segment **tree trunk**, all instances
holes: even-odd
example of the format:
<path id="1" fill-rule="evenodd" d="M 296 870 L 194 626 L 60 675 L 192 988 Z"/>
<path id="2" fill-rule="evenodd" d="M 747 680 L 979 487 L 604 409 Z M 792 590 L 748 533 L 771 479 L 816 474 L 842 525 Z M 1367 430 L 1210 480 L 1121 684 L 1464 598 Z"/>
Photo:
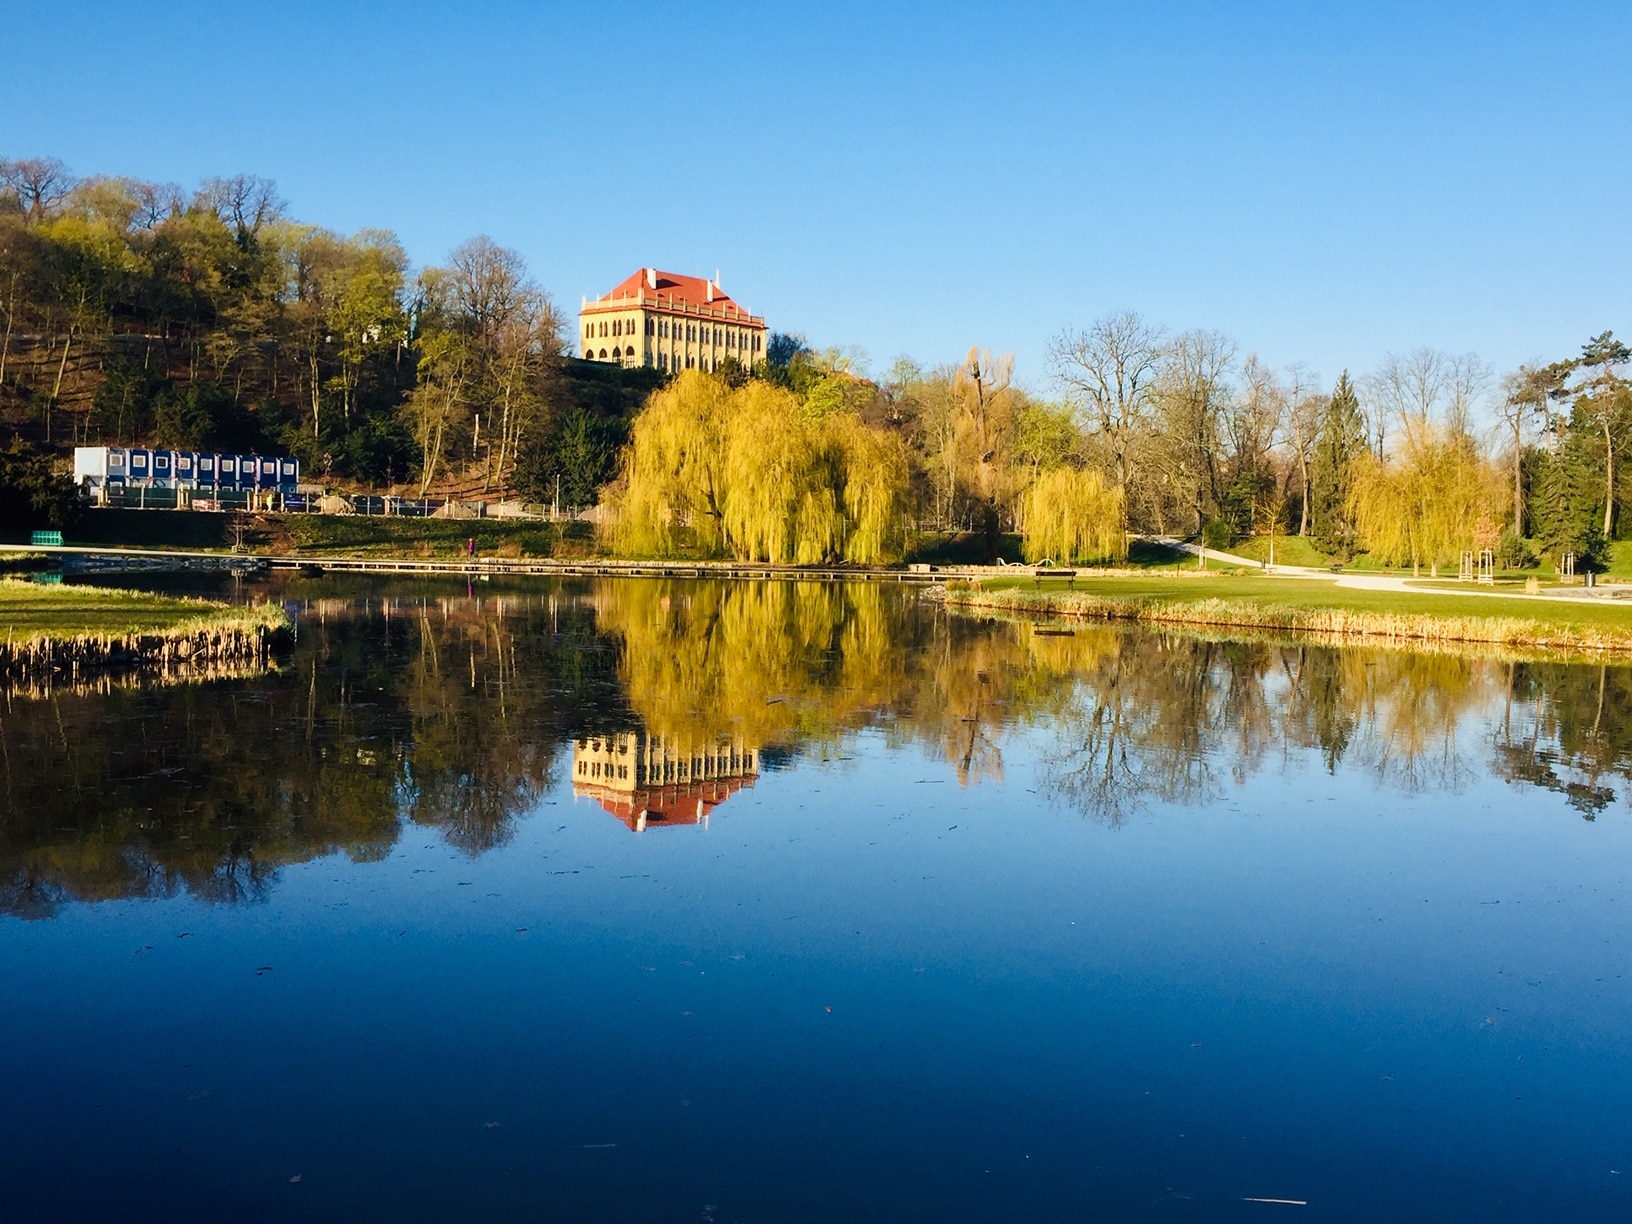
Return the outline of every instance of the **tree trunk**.
<path id="1" fill-rule="evenodd" d="M 54 400 L 60 397 L 61 388 L 72 340 L 73 330 L 71 326 L 66 336 L 64 349 L 55 380 L 52 398 Z"/>
<path id="2" fill-rule="evenodd" d="M 1609 411 L 1607 407 L 1601 418 L 1606 445 L 1606 463 L 1605 472 L 1606 504 L 1603 525 L 1603 533 L 1606 543 L 1612 538 L 1615 490 L 1614 451 Z"/>
<path id="3" fill-rule="evenodd" d="M 1515 444 L 1514 467 L 1513 504 L 1514 519 L 1513 528 L 1515 535 L 1522 538 L 1523 534 L 1522 454 L 1521 419 L 1518 414 L 1519 409 L 1515 406 Z"/>
<path id="4" fill-rule="evenodd" d="M 3 342 L 0 342 L 0 386 L 3 386 L 9 350 L 9 343 L 13 330 L 16 306 L 16 278 L 14 277 L 9 293 L 7 309 L 7 319 Z"/>
<path id="5" fill-rule="evenodd" d="M 318 359 L 315 352 L 309 358 L 311 378 L 311 400 L 314 438 L 318 437 L 320 432 L 320 388 Z"/>
<path id="6" fill-rule="evenodd" d="M 1300 453 L 1300 470 L 1302 490 L 1300 524 L 1299 533 L 1300 537 L 1307 537 L 1309 528 L 1310 520 L 1309 491 L 1310 493 L 1309 464 L 1306 450 Z"/>

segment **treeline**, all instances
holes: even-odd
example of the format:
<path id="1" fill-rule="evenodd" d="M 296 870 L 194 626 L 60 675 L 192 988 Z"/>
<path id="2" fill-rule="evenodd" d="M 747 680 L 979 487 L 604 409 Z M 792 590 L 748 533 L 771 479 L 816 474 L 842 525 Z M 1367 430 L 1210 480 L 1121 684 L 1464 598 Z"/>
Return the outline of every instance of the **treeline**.
<path id="1" fill-rule="evenodd" d="M 1488 547 L 1512 567 L 1574 553 L 1581 569 L 1604 565 L 1630 498 L 1621 463 L 1632 423 L 1627 347 L 1606 331 L 1570 354 L 1520 367 L 1501 379 L 1480 358 L 1423 349 L 1329 384 L 1297 364 L 1276 370 L 1216 331 L 1172 332 L 1126 312 L 1053 338 L 1044 395 L 1017 385 L 1011 358 L 973 347 L 962 360 L 926 367 L 903 357 L 873 380 L 856 352 L 813 350 L 794 334 L 771 337 L 766 365 L 680 380 L 566 357 L 564 316 L 515 253 L 478 236 L 439 265 L 415 271 L 392 233 L 368 229 L 349 236 L 293 219 L 270 181 L 249 176 L 208 179 L 195 191 L 123 178 L 75 179 L 55 160 L 0 160 L 0 413 L 11 435 L 1 526 L 59 524 L 73 509 L 41 475 L 68 444 L 89 441 L 292 452 L 311 481 L 589 506 L 604 498 L 630 551 L 691 550 L 789 560 L 889 560 L 900 556 L 917 530 L 970 532 L 991 558 L 1005 533 L 1021 533 L 1028 556 L 1066 561 L 1121 556 L 1129 532 L 1201 536 L 1219 546 L 1250 535 L 1302 535 L 1324 555 L 1433 568 Z"/>
<path id="2" fill-rule="evenodd" d="M 1254 535 L 1300 535 L 1327 558 L 1349 559 L 1364 551 L 1380 563 L 1433 569 L 1488 547 L 1513 568 L 1574 553 L 1581 570 L 1606 565 L 1608 543 L 1619 537 L 1632 491 L 1619 474 L 1632 429 L 1632 388 L 1622 374 L 1632 352 L 1609 332 L 1590 338 L 1576 355 L 1520 367 L 1500 380 L 1479 357 L 1417 349 L 1355 379 L 1346 370 L 1330 385 L 1296 364 L 1278 371 L 1215 331 L 1171 333 L 1127 312 L 1057 335 L 1050 346 L 1050 399 L 1016 386 L 1011 359 L 973 348 L 961 362 L 926 369 L 903 357 L 876 383 L 856 378 L 843 351 L 813 352 L 795 338 L 777 337 L 764 378 L 785 387 L 794 402 L 782 414 L 807 430 L 782 429 L 785 445 L 743 447 L 750 466 L 683 478 L 671 497 L 654 473 L 682 470 L 640 447 L 641 422 L 620 496 L 643 524 L 656 517 L 670 523 L 702 524 L 703 541 L 741 555 L 766 555 L 764 531 L 732 533 L 712 490 L 760 486 L 752 465 L 776 465 L 799 474 L 780 488 L 848 489 L 844 466 L 806 436 L 812 423 L 846 418 L 895 436 L 902 467 L 873 465 L 865 475 L 914 526 L 977 533 L 994 553 L 1001 533 L 1022 532 L 1028 557 L 1078 560 L 1119 557 L 1129 532 L 1201 537 L 1218 548 Z M 754 514 L 779 520 L 787 538 L 806 538 L 810 502 L 759 501 Z M 690 451 L 723 462 L 731 446 Z"/>
<path id="3" fill-rule="evenodd" d="M 515 253 L 479 236 L 458 247 L 443 265 L 415 271 L 393 233 L 369 229 L 348 236 L 292 217 L 270 181 L 252 176 L 208 179 L 195 191 L 125 178 L 75 178 L 56 160 L 0 160 L 0 413 L 13 436 L 46 451 L 85 441 L 293 453 L 310 479 L 376 486 L 441 487 L 472 495 L 511 495 L 587 506 L 610 475 L 630 417 L 656 379 L 589 368 L 564 357 L 564 317 Z"/>

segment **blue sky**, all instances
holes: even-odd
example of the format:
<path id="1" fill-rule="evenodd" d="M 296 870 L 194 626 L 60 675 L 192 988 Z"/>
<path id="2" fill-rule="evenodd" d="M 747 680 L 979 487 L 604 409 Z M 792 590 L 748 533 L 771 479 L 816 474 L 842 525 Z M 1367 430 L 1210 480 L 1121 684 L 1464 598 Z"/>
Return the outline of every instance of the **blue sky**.
<path id="1" fill-rule="evenodd" d="M 1480 353 L 1503 369 L 1534 356 L 1560 357 L 1606 326 L 1632 335 L 1632 194 L 1625 135 L 1632 112 L 1632 4 L 1270 4 L 762 5 L 608 2 L 569 5 L 284 3 L 104 5 L 69 2 L 10 11 L 0 93 L 0 156 L 57 155 L 77 170 L 183 182 L 240 170 L 275 178 L 294 215 L 338 229 L 393 228 L 421 264 L 479 232 L 522 251 L 538 280 L 571 309 L 642 265 L 713 274 L 744 304 L 819 344 L 862 344 L 878 369 L 904 351 L 926 364 L 955 358 L 973 342 L 1016 353 L 1021 380 L 1043 390 L 1048 337 L 1124 307 L 1175 327 L 1216 327 L 1275 365 L 1304 361 L 1328 379 L 1420 345 Z"/>

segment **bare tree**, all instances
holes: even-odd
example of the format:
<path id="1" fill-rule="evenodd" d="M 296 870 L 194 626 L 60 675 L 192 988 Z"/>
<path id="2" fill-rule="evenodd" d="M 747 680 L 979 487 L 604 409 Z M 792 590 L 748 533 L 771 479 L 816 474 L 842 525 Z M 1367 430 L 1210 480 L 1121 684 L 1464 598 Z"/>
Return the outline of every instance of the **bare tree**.
<path id="1" fill-rule="evenodd" d="M 450 255 L 446 283 L 452 307 L 471 334 L 482 340 L 490 338 L 536 301 L 539 291 L 527 275 L 524 262 L 517 251 L 501 247 L 485 236 L 478 236 L 462 244 Z"/>
<path id="2" fill-rule="evenodd" d="M 1301 509 L 1298 535 L 1307 537 L 1310 523 L 1310 472 L 1315 442 L 1319 435 L 1322 412 L 1327 398 L 1320 394 L 1318 377 L 1312 375 L 1301 362 L 1287 367 L 1287 437 L 1299 475 Z"/>
<path id="3" fill-rule="evenodd" d="M 1196 530 L 1200 530 L 1209 509 L 1216 511 L 1225 499 L 1228 481 L 1223 471 L 1227 411 L 1234 393 L 1227 380 L 1237 354 L 1234 342 L 1217 332 L 1193 331 L 1181 334 L 1166 346 L 1151 400 L 1160 422 L 1161 440 L 1166 451 L 1169 480 L 1176 476 L 1180 492 L 1191 495 Z"/>
<path id="4" fill-rule="evenodd" d="M 1287 413 L 1287 396 L 1274 370 L 1252 353 L 1241 366 L 1242 388 L 1225 406 L 1225 424 L 1233 461 L 1237 470 L 1258 474 L 1270 469 L 1269 454 L 1278 443 Z"/>
<path id="5" fill-rule="evenodd" d="M 234 176 L 209 178 L 202 183 L 196 198 L 197 204 L 214 212 L 222 222 L 234 228 L 240 241 L 257 234 L 264 225 L 283 217 L 286 204 L 278 195 L 273 180 L 240 173 Z"/>
<path id="6" fill-rule="evenodd" d="M 1125 489 L 1129 478 L 1129 454 L 1134 434 L 1147 418 L 1150 397 L 1167 351 L 1166 330 L 1146 322 L 1132 311 L 1106 315 L 1082 331 L 1066 330 L 1052 340 L 1049 347 L 1049 367 L 1088 429 L 1098 434 L 1108 448 L 1118 482 Z"/>
<path id="7" fill-rule="evenodd" d="M 73 190 L 77 181 L 60 160 L 52 158 L 28 158 L 15 160 L 0 159 L 0 182 L 16 195 L 19 206 L 30 223 L 40 221 Z"/>
<path id="8" fill-rule="evenodd" d="M 186 193 L 175 183 L 155 184 L 132 179 L 126 181 L 126 187 L 137 206 L 132 220 L 139 228 L 151 231 L 164 221 L 185 212 L 187 205 Z"/>
<path id="9" fill-rule="evenodd" d="M 1378 455 L 1382 455 L 1388 422 L 1394 420 L 1413 434 L 1431 422 L 1439 422 L 1458 434 L 1470 433 L 1473 407 L 1490 384 L 1491 368 L 1475 354 L 1450 355 L 1424 346 L 1404 356 L 1388 354 L 1375 373 L 1362 380 L 1363 401 Z"/>
<path id="10" fill-rule="evenodd" d="M 960 464 L 980 505 L 982 521 L 979 525 L 986 538 L 994 559 L 999 521 L 999 505 L 1012 491 L 1005 482 L 1009 474 L 1009 453 L 1013 440 L 1016 406 L 1012 385 L 1013 357 L 1009 354 L 996 355 L 973 345 L 953 376 L 952 395 L 958 409 L 954 433 Z"/>
<path id="11" fill-rule="evenodd" d="M 1497 408 L 1498 417 L 1505 429 L 1511 431 L 1512 459 L 1512 496 L 1513 530 L 1516 535 L 1523 535 L 1523 445 L 1526 420 L 1532 415 L 1546 417 L 1548 410 L 1547 368 L 1538 364 L 1534 366 L 1522 366 L 1503 378 Z"/>

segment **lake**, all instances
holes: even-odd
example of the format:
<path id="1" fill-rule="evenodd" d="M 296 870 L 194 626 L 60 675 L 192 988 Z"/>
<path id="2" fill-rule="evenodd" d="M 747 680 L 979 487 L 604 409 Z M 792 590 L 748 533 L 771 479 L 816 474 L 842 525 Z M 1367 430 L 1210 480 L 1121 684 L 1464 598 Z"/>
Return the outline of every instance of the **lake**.
<path id="1" fill-rule="evenodd" d="M 1632 669 L 1092 627 L 1049 629 L 954 614 L 903 586 L 613 580 L 459 585 L 315 580 L 275 587 L 298 617 L 298 643 L 272 673 L 10 694 L 0 724 L 0 1165 L 11 1219 L 746 1221 L 1375 1220 L 1624 1220 L 1632 1213 L 1632 720 Z"/>

